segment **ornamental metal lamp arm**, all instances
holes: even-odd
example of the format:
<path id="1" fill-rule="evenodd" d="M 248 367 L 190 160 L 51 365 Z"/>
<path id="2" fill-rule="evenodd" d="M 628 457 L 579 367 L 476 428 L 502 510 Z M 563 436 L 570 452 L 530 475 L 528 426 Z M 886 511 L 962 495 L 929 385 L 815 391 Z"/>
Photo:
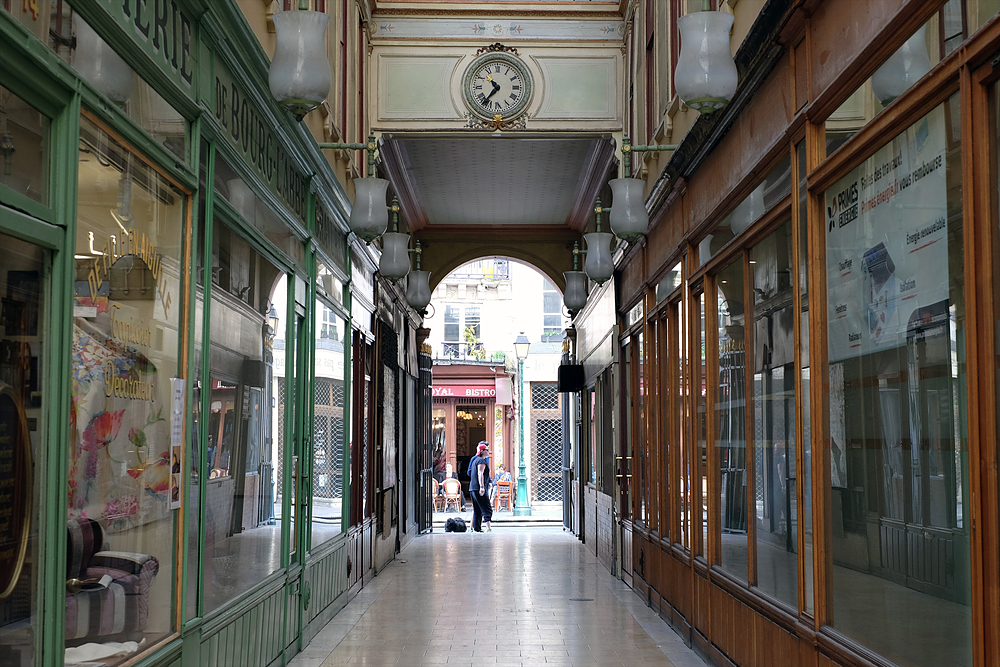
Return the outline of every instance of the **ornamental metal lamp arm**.
<path id="1" fill-rule="evenodd" d="M 631 169 L 630 154 L 634 152 L 676 151 L 679 146 L 674 144 L 660 145 L 631 145 L 629 135 L 625 135 L 623 138 L 622 150 L 623 160 L 622 168 L 623 172 L 623 178 L 631 178 Z"/>
<path id="2" fill-rule="evenodd" d="M 374 134 L 370 134 L 366 143 L 318 143 L 319 149 L 343 149 L 364 150 L 368 151 L 367 168 L 366 176 L 373 177 L 375 173 L 375 162 L 376 138 Z"/>

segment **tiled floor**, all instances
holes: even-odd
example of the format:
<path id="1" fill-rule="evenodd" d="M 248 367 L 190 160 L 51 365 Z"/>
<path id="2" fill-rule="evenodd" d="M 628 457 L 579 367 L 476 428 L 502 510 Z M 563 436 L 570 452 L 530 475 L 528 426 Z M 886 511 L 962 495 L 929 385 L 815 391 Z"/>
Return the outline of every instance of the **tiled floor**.
<path id="1" fill-rule="evenodd" d="M 704 667 L 705 663 L 683 644 L 680 638 L 622 582 L 614 578 L 576 537 L 558 527 L 500 528 L 484 534 L 434 532 L 417 538 L 340 612 L 291 663 L 289 667 L 330 667 L 344 665 L 509 665 L 559 665 Z"/>

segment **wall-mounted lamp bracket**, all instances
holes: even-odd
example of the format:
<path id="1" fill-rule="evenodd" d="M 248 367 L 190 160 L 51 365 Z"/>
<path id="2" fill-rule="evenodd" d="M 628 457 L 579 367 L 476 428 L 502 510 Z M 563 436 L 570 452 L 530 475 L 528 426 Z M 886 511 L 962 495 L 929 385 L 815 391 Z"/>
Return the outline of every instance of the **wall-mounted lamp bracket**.
<path id="1" fill-rule="evenodd" d="M 631 145 L 629 137 L 626 134 L 623 138 L 622 151 L 623 158 L 622 162 L 623 178 L 631 178 L 631 170 L 630 153 L 636 152 L 676 151 L 679 146 L 674 144 L 660 145 Z"/>
<path id="2" fill-rule="evenodd" d="M 366 175 L 370 177 L 374 176 L 375 168 L 375 152 L 377 147 L 375 134 L 370 134 L 366 143 L 318 143 L 319 149 L 333 149 L 366 150 L 368 154 Z"/>

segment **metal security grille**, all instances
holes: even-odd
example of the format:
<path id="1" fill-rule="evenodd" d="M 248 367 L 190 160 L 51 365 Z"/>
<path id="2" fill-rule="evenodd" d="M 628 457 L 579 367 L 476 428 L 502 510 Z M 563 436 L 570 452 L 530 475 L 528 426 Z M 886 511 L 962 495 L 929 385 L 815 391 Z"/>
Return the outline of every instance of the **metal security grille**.
<path id="1" fill-rule="evenodd" d="M 562 458 L 562 418 L 560 406 L 561 395 L 557 391 L 557 385 L 550 383 L 533 383 L 531 387 L 531 464 L 532 468 L 531 483 L 531 496 L 533 501 L 563 501 Z"/>
<path id="2" fill-rule="evenodd" d="M 286 402 L 286 386 L 284 378 L 278 378 L 277 382 L 278 388 L 278 417 L 276 429 L 273 432 L 273 437 L 277 443 L 277 457 L 274 463 L 276 471 L 275 477 L 276 487 L 276 494 L 280 496 L 283 488 L 283 480 L 282 476 L 283 468 L 282 463 L 284 460 L 284 426 L 287 407 Z"/>
<path id="3" fill-rule="evenodd" d="M 333 499 L 342 498 L 343 490 L 343 427 L 344 386 L 342 381 L 316 378 L 316 397 L 314 427 L 314 496 Z"/>
<path id="4" fill-rule="evenodd" d="M 531 387 L 532 410 L 559 410 L 559 394 L 557 391 L 557 384 L 532 384 Z"/>

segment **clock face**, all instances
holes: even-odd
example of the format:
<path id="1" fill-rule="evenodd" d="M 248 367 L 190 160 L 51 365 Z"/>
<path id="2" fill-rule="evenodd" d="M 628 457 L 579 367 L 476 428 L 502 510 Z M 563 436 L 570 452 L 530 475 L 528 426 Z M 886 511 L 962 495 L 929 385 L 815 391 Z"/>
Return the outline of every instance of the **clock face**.
<path id="1" fill-rule="evenodd" d="M 467 105 L 474 114 L 491 121 L 497 114 L 506 120 L 519 114 L 525 109 L 530 98 L 532 83 L 527 69 L 519 59 L 504 53 L 490 53 L 478 57 L 467 72 L 465 79 L 465 94 Z"/>

